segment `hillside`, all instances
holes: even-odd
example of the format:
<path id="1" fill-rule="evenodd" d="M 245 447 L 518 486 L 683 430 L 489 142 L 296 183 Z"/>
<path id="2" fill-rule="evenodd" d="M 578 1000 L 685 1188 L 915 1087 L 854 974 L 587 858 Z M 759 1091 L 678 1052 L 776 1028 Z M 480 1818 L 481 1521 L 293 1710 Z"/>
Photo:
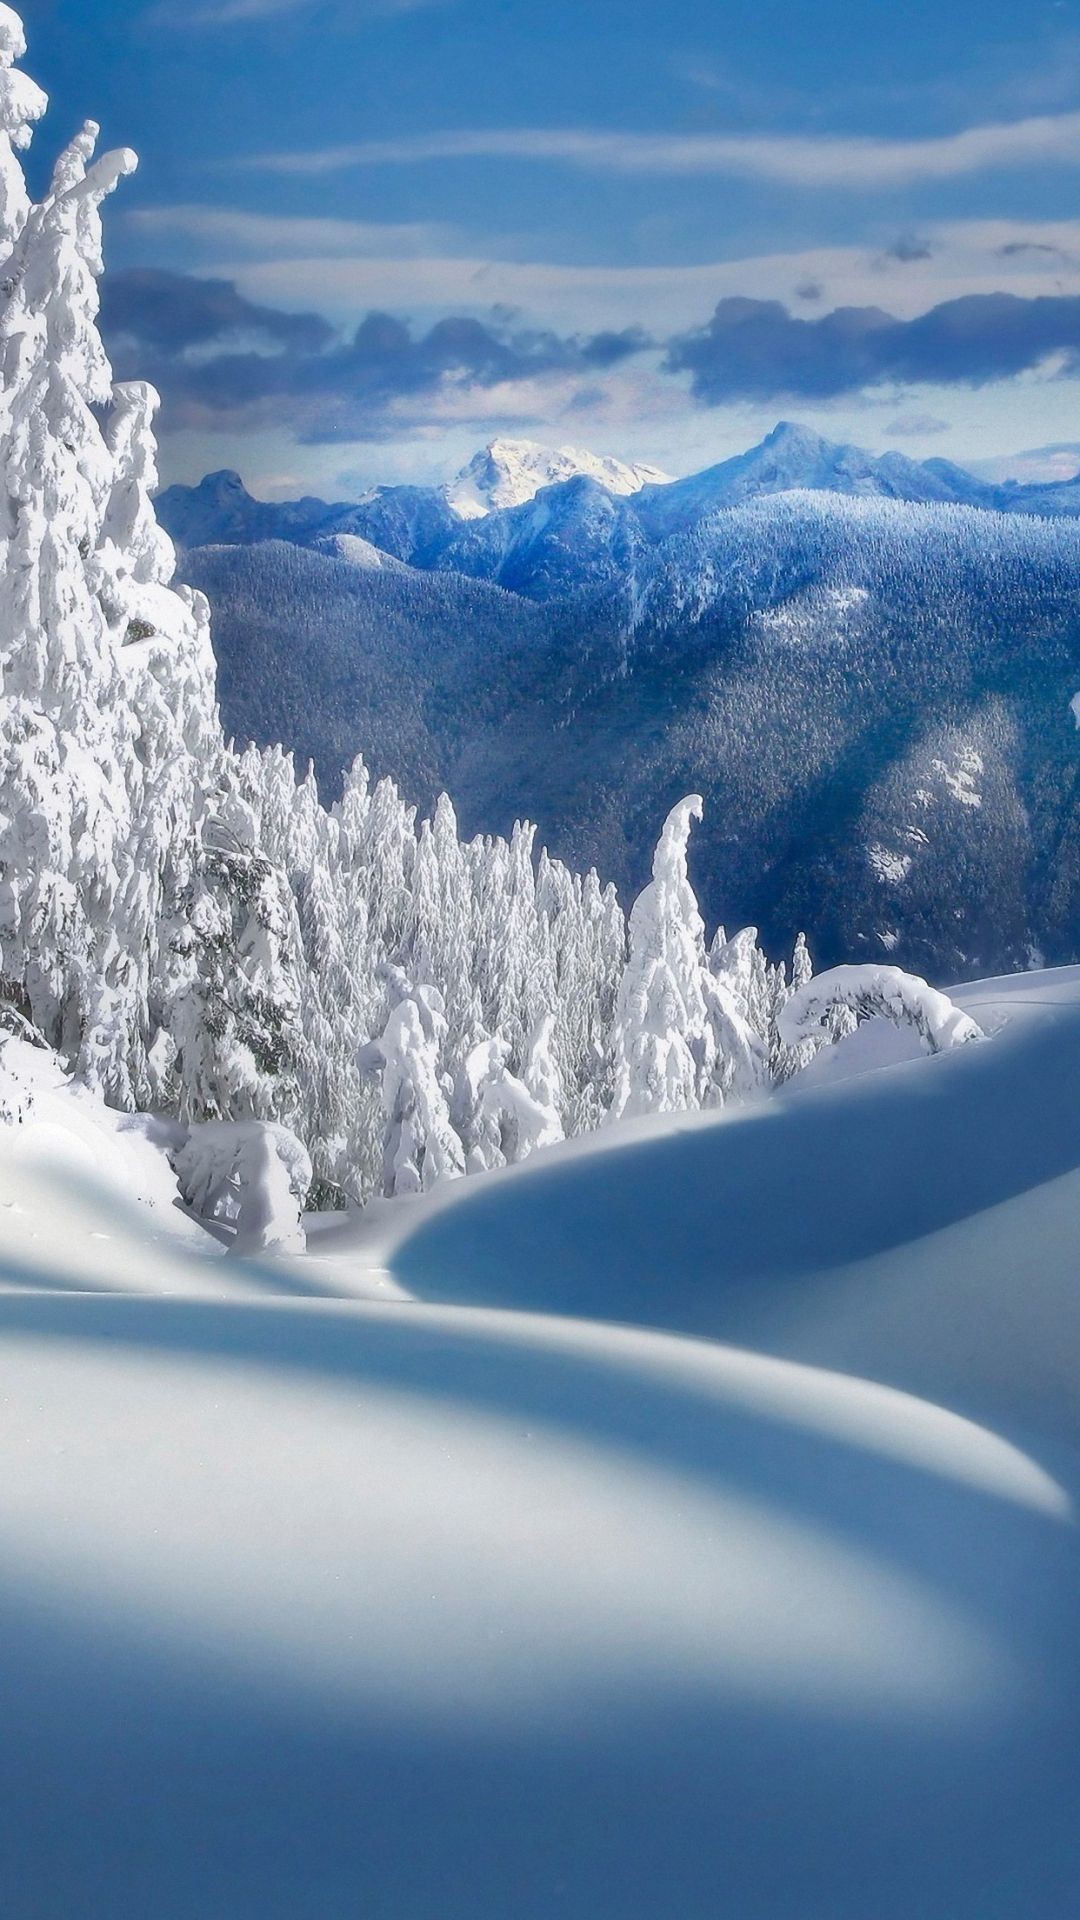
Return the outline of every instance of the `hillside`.
<path id="1" fill-rule="evenodd" d="M 307 550 L 279 540 L 256 546 L 201 548 L 185 556 L 185 574 L 223 614 L 215 635 L 219 696 L 227 733 L 268 747 L 284 740 L 302 766 L 313 759 L 328 794 L 337 794 L 342 771 L 362 749 L 375 775 L 392 775 L 411 799 L 433 804 L 460 763 L 504 716 L 510 691 L 522 676 L 521 656 L 542 643 L 546 631 L 540 609 L 493 586 L 452 574 L 425 575 L 400 563 L 373 567 L 355 535 L 330 536 L 327 550 Z"/>
<path id="2" fill-rule="evenodd" d="M 283 739 L 314 760 L 329 793 L 355 748 L 402 776 L 410 797 L 428 804 L 447 782 L 467 831 L 507 829 L 520 812 L 538 820 L 553 852 L 613 877 L 628 894 L 641 885 L 656 820 L 686 791 L 703 792 L 707 810 L 693 865 L 707 918 L 759 925 L 776 952 L 805 927 L 822 962 L 884 955 L 940 979 L 1076 956 L 1080 877 L 1076 726 L 1069 705 L 1080 683 L 1080 532 L 1070 523 L 830 494 L 785 493 L 714 513 L 691 531 L 620 556 L 608 579 L 543 604 L 449 572 L 386 573 L 281 545 L 188 553 L 186 575 L 212 597 L 225 725 L 240 738 Z M 608 555 L 627 506 L 583 478 L 558 491 L 575 506 L 575 532 L 561 547 L 551 518 L 538 530 L 550 565 L 569 550 L 580 565 L 582 521 L 601 531 Z M 470 523 L 462 537 L 491 539 L 543 512 L 542 496 L 525 508 Z"/>

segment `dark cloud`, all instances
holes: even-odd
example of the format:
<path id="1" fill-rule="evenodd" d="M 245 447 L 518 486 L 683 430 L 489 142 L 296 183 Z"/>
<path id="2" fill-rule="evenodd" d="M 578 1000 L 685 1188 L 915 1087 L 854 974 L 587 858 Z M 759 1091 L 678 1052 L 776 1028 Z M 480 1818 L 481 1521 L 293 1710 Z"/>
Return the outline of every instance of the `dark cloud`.
<path id="1" fill-rule="evenodd" d="M 906 264 L 927 260 L 932 257 L 933 249 L 928 241 L 911 232 L 901 233 L 880 255 L 882 261 Z"/>
<path id="2" fill-rule="evenodd" d="M 334 336 L 330 324 L 317 314 L 293 314 L 255 304 L 241 296 L 232 282 L 216 279 L 202 279 L 157 269 L 135 269 L 105 278 L 102 289 L 102 326 L 118 351 L 126 340 L 174 356 L 209 344 L 256 339 L 278 349 L 310 353 L 326 347 Z"/>
<path id="3" fill-rule="evenodd" d="M 824 297 L 824 286 L 818 281 L 811 279 L 803 281 L 794 287 L 795 297 L 807 303 L 816 303 Z"/>
<path id="4" fill-rule="evenodd" d="M 1075 255 L 1055 244 L 1033 240 L 1014 240 L 1000 246 L 997 250 L 998 257 L 1007 258 L 1033 254 L 1042 256 L 1048 260 L 1053 260 L 1071 271 L 1075 271 L 1080 264 Z"/>
<path id="5" fill-rule="evenodd" d="M 303 442 L 379 440 L 433 420 L 449 397 L 458 418 L 485 417 L 490 390 L 522 388 L 521 421 L 529 418 L 531 382 L 568 375 L 585 411 L 595 405 L 602 374 L 658 343 L 638 326 L 574 336 L 522 325 L 519 315 L 449 316 L 420 331 L 394 315 L 372 311 L 346 336 L 316 313 L 291 314 L 250 302 L 230 282 L 143 270 L 114 276 L 106 285 L 103 325 L 118 377 L 148 377 L 164 396 L 163 428 L 218 428 L 241 432 L 260 425 L 285 427 Z M 1023 373 L 1050 355 L 1061 355 L 1065 370 L 1080 370 L 1080 296 L 1054 295 L 1030 298 L 1000 293 L 961 297 L 906 322 L 877 307 L 838 308 L 815 317 L 798 316 L 779 301 L 734 297 L 721 300 L 708 324 L 674 336 L 666 344 L 666 371 L 690 375 L 691 394 L 704 406 L 739 400 L 830 399 L 880 385 L 978 385 Z"/>
<path id="6" fill-rule="evenodd" d="M 885 382 L 978 385 L 1026 371 L 1051 354 L 1063 353 L 1067 370 L 1080 368 L 1080 297 L 1061 295 L 1029 298 L 1001 293 L 965 296 L 942 304 L 912 321 L 900 321 L 879 308 L 839 308 L 817 319 L 796 318 L 780 302 L 735 298 L 721 300 L 709 324 L 671 339 L 666 362 L 670 372 L 690 372 L 693 395 L 706 406 L 737 399 L 771 399 L 786 396 L 827 399 Z"/>
<path id="7" fill-rule="evenodd" d="M 582 356 L 586 365 L 596 368 L 610 367 L 629 357 L 645 350 L 656 343 L 645 330 L 635 325 L 619 331 L 602 331 L 581 343 Z"/>
<path id="8" fill-rule="evenodd" d="M 289 425 L 301 440 L 378 439 L 402 426 L 402 407 L 420 409 L 449 388 L 483 390 L 561 373 L 594 375 L 649 346 L 649 337 L 639 327 L 578 337 L 513 324 L 510 318 L 445 317 L 421 333 L 390 313 L 369 312 L 349 338 L 338 335 L 318 314 L 289 314 L 249 303 L 230 282 L 139 270 L 113 277 L 103 312 L 103 329 L 119 375 L 152 379 L 164 396 L 163 428 L 254 425 L 266 421 Z"/>

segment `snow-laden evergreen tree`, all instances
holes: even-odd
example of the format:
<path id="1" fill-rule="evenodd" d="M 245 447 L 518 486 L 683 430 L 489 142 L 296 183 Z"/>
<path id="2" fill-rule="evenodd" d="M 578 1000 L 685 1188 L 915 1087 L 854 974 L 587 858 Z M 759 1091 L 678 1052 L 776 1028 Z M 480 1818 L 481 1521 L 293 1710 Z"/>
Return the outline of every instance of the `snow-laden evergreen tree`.
<path id="1" fill-rule="evenodd" d="M 30 205 L 22 168 L 16 156 L 30 144 L 34 124 L 45 113 L 48 98 L 37 85 L 14 64 L 26 54 L 26 41 L 21 18 L 7 5 L 0 5 L 0 249 L 7 256 L 23 227 Z"/>
<path id="2" fill-rule="evenodd" d="M 731 1093 L 748 1094 L 765 1079 L 764 1049 L 726 980 L 708 967 L 703 924 L 688 873 L 687 851 L 692 822 L 702 816 L 702 800 L 693 794 L 670 811 L 654 856 L 651 882 L 638 897 L 630 914 L 630 954 L 618 993 L 613 1032 L 614 1089 L 610 1113 L 611 1119 L 721 1105 Z"/>
<path id="3" fill-rule="evenodd" d="M 440 1066 L 440 1054 L 447 1030 L 443 1000 L 437 989 L 424 985 L 412 989 L 400 971 L 392 968 L 390 982 L 393 1003 L 381 1036 L 362 1052 L 362 1065 L 379 1074 L 384 1123 L 383 1193 L 389 1197 L 426 1192 L 443 1179 L 460 1177 L 465 1171 L 465 1156 L 449 1112 L 447 1080 Z"/>

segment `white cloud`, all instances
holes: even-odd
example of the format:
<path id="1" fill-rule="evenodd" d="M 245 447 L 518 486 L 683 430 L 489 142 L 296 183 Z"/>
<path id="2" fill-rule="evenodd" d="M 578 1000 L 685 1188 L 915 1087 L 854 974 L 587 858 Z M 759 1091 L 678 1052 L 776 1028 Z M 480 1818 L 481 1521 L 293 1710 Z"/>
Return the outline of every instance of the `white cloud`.
<path id="1" fill-rule="evenodd" d="M 154 23 L 179 29 L 188 27 L 209 28 L 246 24 L 316 9 L 321 0 L 205 0 L 205 4 L 189 7 L 176 0 L 163 0 L 146 16 Z M 347 13 L 367 18 L 407 14 L 428 6 L 441 4 L 443 0 L 350 0 Z"/>
<path id="2" fill-rule="evenodd" d="M 1080 111 L 975 127 L 932 139 L 896 140 L 851 136 L 652 134 L 565 129 L 464 130 L 364 142 L 305 152 L 268 153 L 249 158 L 248 166 L 289 174 L 319 174 L 368 165 L 395 165 L 462 158 L 496 158 L 563 163 L 580 168 L 624 173 L 746 175 L 806 187 L 870 191 L 1015 167 L 1080 165 Z"/>
<path id="3" fill-rule="evenodd" d="M 456 231 L 448 225 L 432 222 L 384 223 L 328 218 L 283 216 L 188 203 L 131 209 L 120 216 L 130 230 L 144 235 L 179 234 L 211 254 L 224 248 L 250 254 L 267 252 L 277 257 L 296 255 L 336 257 L 379 255 L 385 257 L 412 256 L 452 245 Z"/>
<path id="4" fill-rule="evenodd" d="M 191 7 L 178 6 L 174 0 L 162 0 L 162 4 L 152 8 L 148 17 L 153 23 L 176 28 L 187 27 L 214 27 L 258 21 L 295 12 L 311 4 L 311 0 L 209 0 L 208 4 Z"/>

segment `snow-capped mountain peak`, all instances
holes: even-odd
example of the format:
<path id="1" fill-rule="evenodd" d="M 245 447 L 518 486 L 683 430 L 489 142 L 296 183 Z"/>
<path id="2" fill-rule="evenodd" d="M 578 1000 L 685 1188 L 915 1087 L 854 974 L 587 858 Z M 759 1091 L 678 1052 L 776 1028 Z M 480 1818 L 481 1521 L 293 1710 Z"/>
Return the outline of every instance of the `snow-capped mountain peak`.
<path id="1" fill-rule="evenodd" d="M 496 439 L 477 453 L 445 491 L 447 503 L 460 519 L 477 519 L 497 510 L 523 505 L 544 488 L 584 474 L 615 495 L 629 495 L 649 484 L 663 484 L 671 477 L 649 465 L 628 463 L 612 456 L 602 456 L 574 447 L 549 448 L 529 440 Z"/>

